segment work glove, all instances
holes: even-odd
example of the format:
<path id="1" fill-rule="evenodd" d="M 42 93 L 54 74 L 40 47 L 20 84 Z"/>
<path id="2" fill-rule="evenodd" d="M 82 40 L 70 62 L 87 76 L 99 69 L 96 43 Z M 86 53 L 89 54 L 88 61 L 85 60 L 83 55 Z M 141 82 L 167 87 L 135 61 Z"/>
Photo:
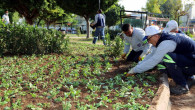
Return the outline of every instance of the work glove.
<path id="1" fill-rule="evenodd" d="M 126 75 L 126 77 L 133 76 L 135 75 L 135 72 L 134 74 L 133 69 L 131 69 Z"/>
<path id="2" fill-rule="evenodd" d="M 121 56 L 122 59 L 125 59 L 126 55 L 126 53 L 123 53 Z"/>
<path id="3" fill-rule="evenodd" d="M 145 55 L 141 54 L 138 59 L 140 61 L 142 61 L 145 57 Z"/>
<path id="4" fill-rule="evenodd" d="M 141 61 L 145 58 L 140 56 L 139 56 L 138 60 Z"/>
<path id="5" fill-rule="evenodd" d="M 142 59 L 139 55 L 138 60 L 141 61 L 142 61 Z"/>

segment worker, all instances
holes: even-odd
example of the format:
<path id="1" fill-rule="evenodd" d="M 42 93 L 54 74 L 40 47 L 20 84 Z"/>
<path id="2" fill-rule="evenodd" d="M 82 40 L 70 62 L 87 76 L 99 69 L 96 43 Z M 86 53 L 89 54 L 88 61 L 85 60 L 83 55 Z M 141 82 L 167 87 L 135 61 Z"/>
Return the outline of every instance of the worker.
<path id="1" fill-rule="evenodd" d="M 195 74 L 195 42 L 191 39 L 186 38 L 184 34 L 174 33 L 161 32 L 159 28 L 156 26 L 150 26 L 146 28 L 146 35 L 143 40 L 147 39 L 148 43 L 150 43 L 155 47 L 156 47 L 150 54 L 146 56 L 144 60 L 138 63 L 135 67 L 131 68 L 129 72 L 125 75 L 127 76 L 131 76 L 137 73 L 142 73 L 154 67 L 162 61 L 163 61 L 163 63 L 166 68 L 165 68 L 169 74 L 170 74 L 174 81 L 177 85 L 173 87 L 170 87 L 170 89 L 171 93 L 176 94 L 181 94 L 188 93 L 190 86 L 194 85 L 195 84 L 195 80 L 186 80 L 186 76 L 190 77 Z"/>
<path id="2" fill-rule="evenodd" d="M 183 33 L 180 29 L 179 31 L 178 24 L 175 20 L 170 20 L 166 25 L 166 27 L 162 30 L 165 32 L 170 32 L 179 33 Z"/>
<path id="3" fill-rule="evenodd" d="M 9 18 L 9 14 L 7 10 L 6 10 L 4 15 L 2 16 L 2 20 L 5 24 L 9 24 L 10 23 Z"/>
<path id="4" fill-rule="evenodd" d="M 143 42 L 142 40 L 145 36 L 145 31 L 143 29 L 139 28 L 134 28 L 129 24 L 123 24 L 122 28 L 124 39 L 125 41 L 123 54 L 121 56 L 124 60 L 125 58 L 128 53 L 130 49 L 130 45 L 132 48 L 132 49 L 128 56 L 127 55 L 126 61 L 138 62 L 138 61 L 143 59 L 143 58 L 150 50 L 151 45 L 148 44 Z"/>
<path id="5" fill-rule="evenodd" d="M 179 31 L 178 24 L 175 20 L 170 20 L 166 25 L 166 27 L 162 30 L 165 32 L 179 33 L 186 35 L 184 36 L 186 37 L 190 39 L 192 39 L 184 33 L 180 30 Z M 195 75 L 194 74 L 191 78 L 192 80 L 195 79 Z M 189 78 L 187 77 L 186 77 L 187 79 Z M 185 74 L 184 73 L 184 75 L 185 75 Z"/>
<path id="6" fill-rule="evenodd" d="M 102 13 L 102 10 L 100 9 L 98 9 L 97 14 L 95 16 L 95 21 L 91 24 L 89 25 L 93 28 L 96 28 L 94 37 L 93 42 L 93 44 L 97 44 L 96 43 L 98 39 L 99 34 L 102 38 L 104 46 L 105 45 L 106 45 L 105 35 L 104 30 L 106 25 L 105 22 L 105 17 Z"/>

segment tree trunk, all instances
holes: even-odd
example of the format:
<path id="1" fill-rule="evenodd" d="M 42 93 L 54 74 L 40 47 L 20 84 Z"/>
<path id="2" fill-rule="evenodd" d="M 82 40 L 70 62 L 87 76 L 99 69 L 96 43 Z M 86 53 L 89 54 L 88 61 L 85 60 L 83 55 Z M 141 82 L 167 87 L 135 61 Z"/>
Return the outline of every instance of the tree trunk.
<path id="1" fill-rule="evenodd" d="M 90 30 L 89 25 L 89 17 L 84 17 L 86 21 L 87 25 L 87 34 L 86 38 L 89 38 L 90 36 L 90 32 L 89 28 Z"/>
<path id="2" fill-rule="evenodd" d="M 38 27 L 42 19 L 39 19 L 38 23 L 37 24 Z"/>
<path id="3" fill-rule="evenodd" d="M 47 29 L 49 29 L 49 23 L 47 23 Z"/>

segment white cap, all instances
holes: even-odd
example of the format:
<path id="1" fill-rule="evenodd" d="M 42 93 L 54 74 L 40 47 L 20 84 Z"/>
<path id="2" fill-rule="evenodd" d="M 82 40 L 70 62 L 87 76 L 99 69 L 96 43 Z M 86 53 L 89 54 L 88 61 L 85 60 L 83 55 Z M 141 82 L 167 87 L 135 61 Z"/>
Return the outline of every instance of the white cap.
<path id="1" fill-rule="evenodd" d="M 178 23 L 174 20 L 169 21 L 166 25 L 166 26 L 163 30 L 163 31 L 168 32 L 172 31 L 173 29 L 177 29 L 178 31 Z"/>
<path id="2" fill-rule="evenodd" d="M 150 36 L 160 33 L 161 31 L 158 26 L 150 26 L 146 28 L 145 31 L 145 38 L 144 36 L 143 41 L 146 39 L 147 39 L 148 36 Z"/>
<path id="3" fill-rule="evenodd" d="M 144 36 L 149 36 L 154 35 L 161 32 L 161 31 L 158 26 L 150 26 L 146 28 L 145 31 L 146 35 Z"/>

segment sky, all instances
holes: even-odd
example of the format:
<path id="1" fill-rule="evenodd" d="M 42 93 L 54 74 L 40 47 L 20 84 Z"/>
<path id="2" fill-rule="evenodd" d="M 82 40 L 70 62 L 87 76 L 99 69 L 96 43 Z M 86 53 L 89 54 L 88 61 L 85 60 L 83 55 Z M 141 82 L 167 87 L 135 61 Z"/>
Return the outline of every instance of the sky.
<path id="1" fill-rule="evenodd" d="M 125 8 L 125 10 L 136 11 L 141 11 L 142 6 L 144 9 L 146 6 L 146 4 L 147 0 L 119 0 L 119 4 L 124 6 Z"/>
<path id="2" fill-rule="evenodd" d="M 125 8 L 125 10 L 136 11 L 141 11 L 142 6 L 144 9 L 146 6 L 146 4 L 147 0 L 119 0 L 119 4 L 123 5 Z M 183 4 L 184 2 L 185 1 L 187 0 L 182 0 Z M 189 0 L 191 2 L 194 0 Z"/>

